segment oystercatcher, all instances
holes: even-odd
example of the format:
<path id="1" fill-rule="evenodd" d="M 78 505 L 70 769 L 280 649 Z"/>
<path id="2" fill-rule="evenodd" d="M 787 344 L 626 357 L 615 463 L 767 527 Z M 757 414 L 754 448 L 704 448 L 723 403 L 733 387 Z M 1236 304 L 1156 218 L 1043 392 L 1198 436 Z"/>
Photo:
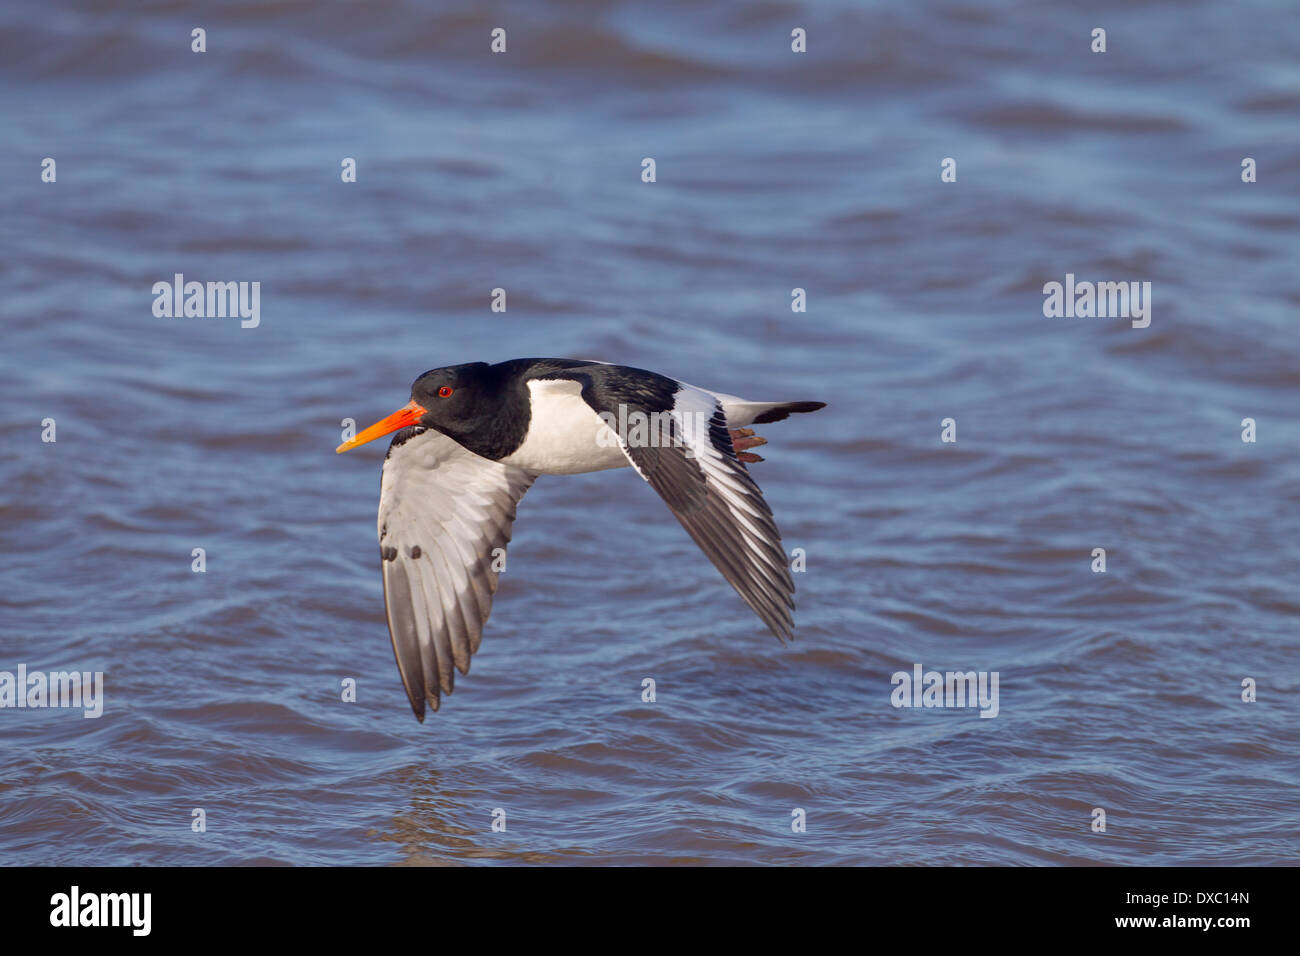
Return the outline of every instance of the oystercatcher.
<path id="1" fill-rule="evenodd" d="M 573 474 L 631 466 L 659 493 L 681 524 L 736 591 L 782 642 L 791 635 L 794 586 L 772 513 L 745 464 L 763 460 L 749 449 L 766 443 L 745 425 L 770 423 L 825 407 L 823 402 L 755 402 L 698 388 L 651 371 L 588 361 L 557 359 L 519 359 L 492 365 L 476 362 L 429 370 L 414 380 L 409 404 L 336 448 L 340 453 L 396 431 L 383 463 L 378 525 L 387 620 L 400 674 L 416 718 L 423 722 L 427 704 L 437 711 L 441 693 L 452 694 L 455 668 L 465 675 L 480 643 L 519 500 L 540 474 Z"/>

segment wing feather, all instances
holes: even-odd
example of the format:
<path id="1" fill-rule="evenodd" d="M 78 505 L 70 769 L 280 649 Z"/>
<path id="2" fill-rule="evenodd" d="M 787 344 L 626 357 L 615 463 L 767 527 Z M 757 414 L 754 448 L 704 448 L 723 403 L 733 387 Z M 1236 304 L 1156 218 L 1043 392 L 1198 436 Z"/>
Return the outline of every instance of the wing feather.
<path id="1" fill-rule="evenodd" d="M 742 598 L 780 640 L 791 637 L 794 584 L 772 513 L 756 483 L 734 452 L 723 402 L 711 392 L 676 382 L 672 408 L 669 412 L 671 442 L 629 444 L 628 436 L 618 435 L 622 449 L 638 473 L 658 492 L 686 531 Z M 646 405 L 641 390 L 620 389 L 616 367 L 598 367 L 557 373 L 582 385 L 582 397 L 596 410 L 618 418 L 620 404 L 649 416 L 663 410 Z"/>
<path id="2" fill-rule="evenodd" d="M 478 650 L 498 582 L 493 551 L 508 545 L 518 502 L 532 484 L 535 474 L 476 455 L 438 431 L 416 426 L 396 434 L 384 463 L 378 522 L 387 619 L 399 672 L 415 715 L 423 721 L 427 706 L 437 711 L 441 694 L 453 693 L 455 672 L 468 673 L 472 654 Z"/>

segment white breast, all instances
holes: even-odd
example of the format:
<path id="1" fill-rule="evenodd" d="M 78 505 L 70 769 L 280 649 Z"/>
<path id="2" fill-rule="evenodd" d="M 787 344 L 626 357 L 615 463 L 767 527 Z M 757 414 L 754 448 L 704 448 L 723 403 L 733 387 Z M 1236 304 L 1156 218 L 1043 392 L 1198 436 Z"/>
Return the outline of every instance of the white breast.
<path id="1" fill-rule="evenodd" d="M 535 380 L 528 383 L 531 399 L 531 414 L 528 432 L 522 445 L 501 462 L 539 474 L 575 474 L 628 466 L 630 462 L 620 448 L 617 436 L 581 397 L 581 386 L 578 382 L 563 380 Z"/>

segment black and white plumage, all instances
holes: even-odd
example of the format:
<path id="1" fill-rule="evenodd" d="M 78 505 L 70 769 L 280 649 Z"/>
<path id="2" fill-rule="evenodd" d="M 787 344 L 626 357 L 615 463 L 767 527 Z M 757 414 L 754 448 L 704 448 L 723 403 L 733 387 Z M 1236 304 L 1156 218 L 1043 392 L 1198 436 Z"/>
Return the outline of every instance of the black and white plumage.
<path id="1" fill-rule="evenodd" d="M 456 669 L 467 674 L 471 655 L 478 650 L 520 499 L 540 474 L 572 474 L 631 466 L 658 492 L 685 529 L 733 587 L 780 640 L 791 636 L 794 586 L 772 513 L 744 464 L 762 459 L 744 450 L 765 443 L 744 426 L 773 422 L 824 407 L 820 402 L 754 402 L 701 389 L 649 371 L 593 362 L 557 359 L 521 359 L 494 365 L 471 363 L 427 371 L 413 383 L 411 403 L 338 448 L 340 452 L 396 431 L 383 465 L 378 526 L 388 624 L 401 677 L 417 719 L 423 720 L 427 704 L 437 711 L 441 693 L 452 693 Z"/>

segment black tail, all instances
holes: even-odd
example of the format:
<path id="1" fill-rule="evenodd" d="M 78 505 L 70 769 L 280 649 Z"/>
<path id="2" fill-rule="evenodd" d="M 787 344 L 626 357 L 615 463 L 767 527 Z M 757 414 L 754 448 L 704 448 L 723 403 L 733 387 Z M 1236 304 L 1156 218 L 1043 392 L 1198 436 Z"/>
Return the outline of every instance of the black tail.
<path id="1" fill-rule="evenodd" d="M 817 402 L 803 401 L 785 403 L 762 413 L 753 420 L 753 424 L 765 424 L 783 420 L 793 413 L 809 413 L 827 407 L 825 402 Z"/>

